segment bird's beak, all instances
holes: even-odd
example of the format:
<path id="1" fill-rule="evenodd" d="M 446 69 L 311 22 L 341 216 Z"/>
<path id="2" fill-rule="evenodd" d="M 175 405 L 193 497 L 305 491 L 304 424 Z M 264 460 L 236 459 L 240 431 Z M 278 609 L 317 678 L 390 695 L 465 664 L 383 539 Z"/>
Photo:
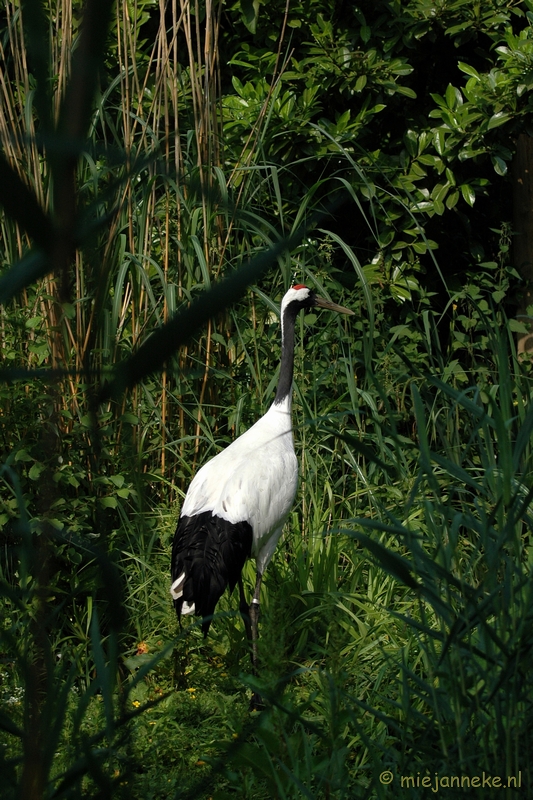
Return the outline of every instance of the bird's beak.
<path id="1" fill-rule="evenodd" d="M 335 312 L 350 315 L 354 315 L 355 312 L 347 308 L 334 303 L 319 296 L 315 296 L 315 305 Z"/>

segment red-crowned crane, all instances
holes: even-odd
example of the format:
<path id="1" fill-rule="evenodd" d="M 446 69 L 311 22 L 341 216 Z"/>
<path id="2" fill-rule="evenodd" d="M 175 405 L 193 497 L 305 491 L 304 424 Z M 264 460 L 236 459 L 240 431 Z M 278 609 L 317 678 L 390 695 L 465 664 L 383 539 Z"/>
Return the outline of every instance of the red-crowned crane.
<path id="1" fill-rule="evenodd" d="M 238 583 L 240 596 L 240 611 L 244 621 L 248 638 L 252 640 L 252 662 L 255 671 L 257 664 L 257 642 L 261 579 L 275 549 L 295 496 L 298 479 L 297 459 L 294 451 L 291 416 L 295 322 L 299 311 L 315 307 L 324 308 L 348 315 L 355 312 L 319 297 L 305 285 L 295 285 L 284 295 L 281 306 L 282 351 L 278 386 L 274 401 L 267 412 L 248 430 L 203 466 L 191 482 L 184 501 L 173 542 L 171 571 L 172 575 L 171 593 L 179 621 L 182 614 L 195 614 L 203 618 L 202 629 L 206 637 L 218 601 L 228 584 L 231 592 Z M 256 560 L 256 584 L 250 607 L 246 603 L 241 576 L 244 563 L 252 555 Z"/>

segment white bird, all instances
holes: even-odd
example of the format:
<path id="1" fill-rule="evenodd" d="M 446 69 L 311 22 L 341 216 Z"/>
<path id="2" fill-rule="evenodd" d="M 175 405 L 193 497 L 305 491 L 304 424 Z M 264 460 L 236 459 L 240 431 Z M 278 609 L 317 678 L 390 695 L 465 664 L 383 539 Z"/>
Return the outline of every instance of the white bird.
<path id="1" fill-rule="evenodd" d="M 218 601 L 228 585 L 231 591 L 239 584 L 240 610 L 252 648 L 252 662 L 255 671 L 257 664 L 257 642 L 261 579 L 274 552 L 295 497 L 298 480 L 298 465 L 294 449 L 291 416 L 295 322 L 299 311 L 317 306 L 345 314 L 354 312 L 320 297 L 305 285 L 295 285 L 284 295 L 281 306 L 282 350 L 278 386 L 274 401 L 266 413 L 248 430 L 203 466 L 191 482 L 184 501 L 173 542 L 171 571 L 172 575 L 171 593 L 180 624 L 182 614 L 196 614 L 203 618 L 202 629 L 206 637 Z M 256 584 L 250 607 L 246 603 L 241 576 L 244 563 L 252 555 L 256 560 Z"/>

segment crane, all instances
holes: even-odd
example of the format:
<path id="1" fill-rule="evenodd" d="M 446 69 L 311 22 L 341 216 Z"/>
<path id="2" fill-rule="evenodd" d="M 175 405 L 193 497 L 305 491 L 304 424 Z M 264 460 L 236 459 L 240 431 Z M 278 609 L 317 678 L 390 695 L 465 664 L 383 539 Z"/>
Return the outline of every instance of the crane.
<path id="1" fill-rule="evenodd" d="M 232 590 L 239 585 L 240 604 L 239 608 L 252 649 L 251 656 L 254 673 L 257 669 L 257 646 L 261 580 L 274 552 L 295 497 L 298 480 L 298 466 L 293 443 L 291 414 L 294 356 L 294 340 L 296 317 L 301 310 L 316 307 L 350 315 L 354 312 L 319 296 L 305 285 L 299 284 L 291 287 L 283 297 L 281 305 L 281 326 L 282 336 L 281 361 L 276 395 L 270 408 L 255 424 L 202 467 L 191 482 L 185 497 L 173 542 L 171 567 L 172 579 L 170 591 L 180 623 L 182 615 L 194 614 L 202 617 L 202 630 L 206 638 L 216 605 L 227 586 Z M 246 559 L 252 556 L 256 558 L 256 583 L 250 606 L 246 602 L 241 575 Z"/>

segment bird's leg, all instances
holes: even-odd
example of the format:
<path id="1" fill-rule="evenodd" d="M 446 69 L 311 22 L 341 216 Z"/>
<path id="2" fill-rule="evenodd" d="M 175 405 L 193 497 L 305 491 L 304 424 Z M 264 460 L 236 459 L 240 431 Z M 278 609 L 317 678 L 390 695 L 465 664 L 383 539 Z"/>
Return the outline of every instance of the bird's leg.
<path id="1" fill-rule="evenodd" d="M 258 623 L 260 608 L 260 590 L 262 578 L 262 574 L 257 571 L 255 589 L 249 609 L 249 617 L 251 626 L 252 660 L 253 673 L 257 678 L 258 652 L 257 646 L 258 640 Z M 260 695 L 254 691 L 251 699 L 250 706 L 251 710 L 259 709 L 263 708 L 263 702 Z"/>
<path id="2" fill-rule="evenodd" d="M 257 571 L 255 589 L 249 609 L 249 615 L 251 626 L 252 654 L 252 662 L 254 670 L 254 674 L 257 675 L 257 670 L 258 656 L 257 652 L 258 632 L 258 623 L 260 608 L 260 590 L 262 578 L 262 574 Z"/>
<path id="3" fill-rule="evenodd" d="M 250 617 L 249 611 L 249 607 L 245 597 L 241 576 L 239 576 L 238 582 L 240 599 L 240 603 L 239 608 L 240 612 L 245 628 L 247 639 L 250 644 L 252 641 L 252 633 Z"/>
<path id="4" fill-rule="evenodd" d="M 180 642 L 182 632 L 181 619 L 179 621 L 180 635 L 176 637 L 176 640 L 173 651 L 173 679 L 175 688 L 182 690 L 186 688 L 187 684 L 187 678 L 189 658 L 188 637 Z"/>

